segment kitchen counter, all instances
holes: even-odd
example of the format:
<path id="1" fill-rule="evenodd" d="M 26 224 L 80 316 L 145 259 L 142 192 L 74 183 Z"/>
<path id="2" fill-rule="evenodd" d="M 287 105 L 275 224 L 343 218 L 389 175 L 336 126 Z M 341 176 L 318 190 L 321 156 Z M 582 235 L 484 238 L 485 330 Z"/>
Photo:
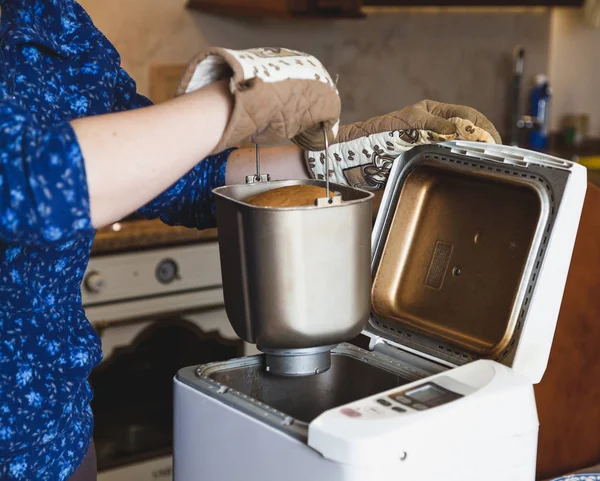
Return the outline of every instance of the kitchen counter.
<path id="1" fill-rule="evenodd" d="M 158 220 L 133 220 L 116 223 L 98 230 L 92 248 L 92 255 L 105 254 L 131 250 L 162 247 L 192 243 L 217 241 L 217 229 L 198 230 L 181 227 L 171 227 Z"/>

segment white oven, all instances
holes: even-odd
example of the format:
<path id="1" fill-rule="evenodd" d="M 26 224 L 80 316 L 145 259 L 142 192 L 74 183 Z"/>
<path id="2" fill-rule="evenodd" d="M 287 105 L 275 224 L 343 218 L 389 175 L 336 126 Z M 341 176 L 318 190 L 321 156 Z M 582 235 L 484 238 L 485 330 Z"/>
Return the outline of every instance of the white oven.
<path id="1" fill-rule="evenodd" d="M 89 377 L 95 396 L 92 402 L 95 418 L 94 438 L 98 459 L 99 481 L 172 481 L 172 420 L 173 416 L 172 381 L 174 374 L 183 366 L 233 358 L 254 353 L 254 347 L 243 343 L 235 334 L 224 311 L 218 248 L 216 240 L 173 247 L 120 252 L 91 256 L 82 288 L 83 303 L 88 317 L 102 339 L 104 359 Z"/>

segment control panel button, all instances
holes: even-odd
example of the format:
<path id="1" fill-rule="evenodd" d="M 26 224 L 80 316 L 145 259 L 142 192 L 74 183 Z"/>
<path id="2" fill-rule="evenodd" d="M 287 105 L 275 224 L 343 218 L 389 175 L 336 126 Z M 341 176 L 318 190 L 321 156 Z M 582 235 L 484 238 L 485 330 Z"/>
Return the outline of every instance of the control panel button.
<path id="1" fill-rule="evenodd" d="M 88 292 L 97 294 L 102 292 L 106 286 L 106 282 L 104 277 L 96 271 L 90 273 L 85 277 L 84 282 L 84 286 Z"/>
<path id="2" fill-rule="evenodd" d="M 429 409 L 429 407 L 423 404 L 417 403 L 413 403 L 411 407 L 417 410 L 422 411 Z"/>
<path id="3" fill-rule="evenodd" d="M 396 406 L 391 409 L 399 413 L 406 413 L 406 409 L 405 409 L 401 407 Z"/>
<path id="4" fill-rule="evenodd" d="M 339 411 L 343 414 L 349 417 L 354 418 L 361 417 L 362 415 L 361 413 L 353 409 L 349 408 L 343 408 Z"/>
<path id="5" fill-rule="evenodd" d="M 165 259 L 158 264 L 155 274 L 158 281 L 163 284 L 168 284 L 172 282 L 178 278 L 178 266 L 175 261 L 169 259 Z"/>
<path id="6" fill-rule="evenodd" d="M 377 399 L 377 403 L 381 404 L 382 405 L 387 407 L 391 406 L 391 403 L 388 401 L 384 399 Z"/>
<path id="7" fill-rule="evenodd" d="M 405 396 L 398 396 L 394 399 L 398 402 L 405 405 L 410 406 L 413 402 L 411 399 Z"/>

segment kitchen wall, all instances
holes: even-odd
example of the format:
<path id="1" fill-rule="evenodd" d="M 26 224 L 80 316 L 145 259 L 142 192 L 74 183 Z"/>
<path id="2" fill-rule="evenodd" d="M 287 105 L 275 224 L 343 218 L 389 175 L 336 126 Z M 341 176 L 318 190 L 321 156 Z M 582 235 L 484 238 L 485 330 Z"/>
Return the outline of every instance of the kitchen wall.
<path id="1" fill-rule="evenodd" d="M 310 52 L 318 57 L 334 75 L 339 74 L 339 86 L 342 97 L 345 122 L 356 121 L 403 107 L 424 98 L 470 105 L 482 111 L 503 131 L 507 124 L 512 50 L 519 43 L 527 50 L 527 69 L 530 77 L 545 71 L 548 59 L 548 44 L 550 13 L 545 9 L 522 9 L 498 11 L 482 10 L 444 10 L 436 15 L 430 10 L 417 9 L 372 13 L 364 20 L 289 21 L 234 19 L 189 12 L 184 7 L 186 0 L 80 0 L 97 24 L 121 51 L 124 65 L 138 82 L 140 90 L 145 93 L 149 92 L 148 71 L 151 64 L 184 62 L 205 45 L 210 44 L 238 48 L 257 46 L 286 46 Z"/>
<path id="2" fill-rule="evenodd" d="M 560 129 L 560 120 L 565 115 L 586 113 L 590 115 L 590 136 L 600 137 L 600 96 L 598 90 L 600 83 L 600 30 L 596 30 L 584 25 L 581 10 L 557 9 L 552 13 L 551 22 L 549 73 L 554 92 L 552 116 L 552 129 Z"/>

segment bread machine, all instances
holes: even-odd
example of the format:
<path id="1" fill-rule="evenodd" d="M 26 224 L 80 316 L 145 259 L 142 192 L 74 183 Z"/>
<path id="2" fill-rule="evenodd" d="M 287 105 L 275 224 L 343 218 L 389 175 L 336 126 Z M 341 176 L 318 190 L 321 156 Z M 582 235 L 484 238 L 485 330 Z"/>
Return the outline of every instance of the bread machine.
<path id="1" fill-rule="evenodd" d="M 533 386 L 541 380 L 547 364 L 586 190 L 586 172 L 583 166 L 512 147 L 455 142 L 441 145 L 414 147 L 393 164 L 372 235 L 369 291 L 370 311 L 362 332 L 370 338 L 369 352 L 343 342 L 351 340 L 354 329 L 340 329 L 338 342 L 330 335 L 309 345 L 338 345 L 328 352 L 324 367 L 309 373 L 323 355 L 303 368 L 302 356 L 296 356 L 278 372 L 266 371 L 271 364 L 266 354 L 182 369 L 174 379 L 174 480 L 179 481 L 281 481 L 372 481 L 386 479 L 425 481 L 535 480 L 538 425 Z M 361 303 L 352 300 L 364 286 L 353 279 L 346 295 L 333 287 L 318 298 L 306 298 L 306 303 L 337 304 L 342 312 L 353 311 L 353 326 L 361 316 Z M 278 315 L 276 311 L 254 311 L 250 287 L 246 285 L 232 310 L 245 308 L 246 332 L 238 326 L 235 330 L 250 339 L 261 321 L 268 325 L 276 320 L 254 318 L 258 314 Z M 282 296 L 290 289 L 314 295 L 307 286 L 294 284 L 283 289 L 273 285 L 274 296 Z M 247 247 L 240 241 L 241 270 L 247 269 Z M 342 235 L 335 240 L 341 251 L 354 241 Z M 332 276 L 319 286 L 348 281 L 341 276 Z M 237 212 L 238 229 L 249 224 L 243 213 Z M 354 267 L 346 275 L 358 275 L 362 268 Z M 301 272 L 302 262 L 288 264 Z M 282 306 L 281 315 L 292 316 Z"/>

